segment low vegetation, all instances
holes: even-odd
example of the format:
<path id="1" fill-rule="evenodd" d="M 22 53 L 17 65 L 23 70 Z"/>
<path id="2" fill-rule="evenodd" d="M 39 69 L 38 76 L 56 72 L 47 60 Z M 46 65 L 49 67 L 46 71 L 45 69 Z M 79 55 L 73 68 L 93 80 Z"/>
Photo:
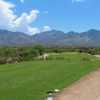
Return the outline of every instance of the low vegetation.
<path id="1" fill-rule="evenodd" d="M 24 61 L 34 60 L 37 56 L 41 55 L 45 52 L 45 48 L 44 47 L 40 45 L 37 45 L 33 47 L 1 47 L 0 50 L 0 64 L 12 63 L 16 63 Z"/>
<path id="2" fill-rule="evenodd" d="M 100 54 L 100 48 L 90 48 L 74 47 L 61 47 L 63 48 L 57 47 L 47 47 L 47 48 L 41 45 L 34 45 L 36 46 L 28 47 L 0 47 L 0 64 L 12 63 L 16 63 L 24 61 L 36 60 L 36 58 L 44 54 L 45 53 L 57 53 L 72 52 L 87 53 L 93 55 Z M 63 54 L 61 58 L 61 56 L 59 57 L 56 58 L 58 59 L 64 59 L 64 58 Z M 51 55 L 50 58 L 48 59 L 51 59 Z M 85 60 L 88 58 L 83 59 Z M 54 58 L 56 57 L 55 55 Z M 67 59 L 69 59 L 68 57 Z"/>
<path id="3" fill-rule="evenodd" d="M 51 53 L 48 58 L 49 59 L 44 61 L 42 60 L 37 60 L 25 62 L 14 64 L 10 64 L 0 65 L 0 100 L 44 100 L 44 99 L 47 94 L 45 93 L 49 90 L 59 89 L 61 90 L 65 87 L 70 85 L 71 84 L 75 81 L 80 79 L 81 77 L 98 68 L 99 68 L 100 64 L 100 60 L 93 56 L 86 53 L 68 52 L 66 53 Z"/>

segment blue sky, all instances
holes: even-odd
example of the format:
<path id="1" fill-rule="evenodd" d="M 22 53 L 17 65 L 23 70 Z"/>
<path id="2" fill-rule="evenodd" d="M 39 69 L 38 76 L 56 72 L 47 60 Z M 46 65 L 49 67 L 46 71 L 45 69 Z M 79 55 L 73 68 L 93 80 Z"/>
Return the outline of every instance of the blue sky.
<path id="1" fill-rule="evenodd" d="M 43 31 L 47 31 L 53 29 L 61 30 L 67 32 L 72 30 L 77 31 L 79 32 L 88 30 L 89 29 L 100 29 L 100 0 L 0 0 L 1 1 L 0 5 L 2 5 L 2 3 L 5 3 L 10 5 L 10 7 L 6 8 L 10 11 L 12 11 L 12 15 L 13 17 L 11 21 L 10 21 L 13 27 L 10 26 L 10 27 L 0 25 L 0 28 L 5 28 L 11 30 L 26 32 L 32 34 Z M 4 19 L 0 17 L 0 19 L 1 19 L 3 20 Z M 1 15 L 5 17 L 4 14 Z M 2 9 L 6 9 L 4 8 L 2 7 Z M 5 25 L 9 25 L 9 22 L 8 24 Z M 8 14 L 6 14 L 6 15 L 10 15 Z"/>

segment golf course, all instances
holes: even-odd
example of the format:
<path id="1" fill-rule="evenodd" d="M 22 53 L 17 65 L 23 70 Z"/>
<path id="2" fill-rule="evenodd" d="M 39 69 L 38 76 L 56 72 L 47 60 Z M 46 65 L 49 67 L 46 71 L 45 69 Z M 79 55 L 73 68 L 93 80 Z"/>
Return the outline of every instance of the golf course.
<path id="1" fill-rule="evenodd" d="M 44 100 L 47 95 L 46 92 L 50 90 L 58 89 L 61 90 L 70 85 L 84 76 L 100 67 L 100 62 L 99 58 L 96 58 L 95 56 L 87 54 L 87 53 L 68 52 L 66 53 L 50 53 L 47 60 L 37 60 L 29 61 L 13 64 L 8 64 L 0 65 L 0 100 Z"/>

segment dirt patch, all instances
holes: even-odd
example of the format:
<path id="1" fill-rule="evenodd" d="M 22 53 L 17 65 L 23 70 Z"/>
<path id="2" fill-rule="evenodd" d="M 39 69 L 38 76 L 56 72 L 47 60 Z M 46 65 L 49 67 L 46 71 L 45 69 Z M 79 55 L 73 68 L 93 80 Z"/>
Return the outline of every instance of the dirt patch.
<path id="1" fill-rule="evenodd" d="M 100 58 L 100 55 L 95 55 L 95 57 Z"/>
<path id="2" fill-rule="evenodd" d="M 54 100 L 100 100 L 100 69 L 98 70 L 93 72 L 86 76 L 80 80 L 78 81 L 74 84 L 67 88 L 66 88 L 57 95 Z"/>

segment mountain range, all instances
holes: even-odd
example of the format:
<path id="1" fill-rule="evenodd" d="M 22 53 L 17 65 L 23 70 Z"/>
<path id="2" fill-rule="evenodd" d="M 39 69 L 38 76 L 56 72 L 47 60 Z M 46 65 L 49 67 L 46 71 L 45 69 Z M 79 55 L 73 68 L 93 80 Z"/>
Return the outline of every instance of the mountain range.
<path id="1" fill-rule="evenodd" d="M 53 30 L 45 32 L 38 33 L 34 35 L 31 35 L 31 36 L 27 34 L 20 32 L 13 32 L 6 30 L 0 30 L 0 46 L 18 46 L 25 45 L 23 46 L 31 45 L 42 44 L 46 46 L 61 46 L 59 47 L 68 46 L 78 46 L 87 47 L 91 46 L 92 47 L 96 46 L 100 46 L 100 31 L 98 30 L 93 29 L 89 30 L 85 32 L 78 33 L 78 32 L 71 31 L 67 33 L 61 31 L 55 30 Z"/>

